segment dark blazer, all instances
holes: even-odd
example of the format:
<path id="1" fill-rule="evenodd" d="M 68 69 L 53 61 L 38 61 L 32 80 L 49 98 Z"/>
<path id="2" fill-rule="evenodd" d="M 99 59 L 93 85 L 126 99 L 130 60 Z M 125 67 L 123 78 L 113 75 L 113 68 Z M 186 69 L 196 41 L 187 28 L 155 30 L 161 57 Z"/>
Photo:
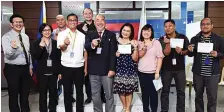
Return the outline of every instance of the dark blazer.
<path id="1" fill-rule="evenodd" d="M 90 75 L 94 75 L 107 76 L 109 71 L 110 70 L 115 71 L 116 63 L 116 56 L 115 54 L 117 50 L 117 46 L 116 35 L 112 32 L 105 29 L 105 30 L 102 37 L 101 43 L 102 49 L 101 54 L 96 54 L 97 47 L 94 49 L 92 49 L 91 44 L 92 40 L 98 38 L 99 38 L 98 32 L 90 32 L 86 35 L 85 48 L 88 53 L 88 62 L 87 66 L 88 72 Z"/>
<path id="2" fill-rule="evenodd" d="M 212 33 L 211 38 L 213 44 L 214 42 L 213 50 L 217 51 L 218 55 L 217 57 L 213 58 L 212 73 L 212 75 L 219 75 L 220 73 L 220 58 L 224 56 L 224 38 L 214 33 Z M 198 75 L 199 74 L 200 74 L 201 67 L 202 63 L 201 65 L 201 60 L 202 56 L 201 53 L 197 53 L 197 47 L 199 42 L 201 42 L 201 35 L 202 35 L 200 31 L 198 34 L 191 39 L 190 44 L 195 44 L 194 49 L 194 51 L 192 52 L 188 52 L 188 54 L 190 57 L 194 56 L 194 61 L 193 65 L 192 70 L 193 73 Z"/>
<path id="3" fill-rule="evenodd" d="M 48 67 L 47 64 L 48 54 L 46 48 L 46 47 L 41 48 L 39 45 L 41 41 L 41 38 L 39 39 L 35 42 L 34 43 L 33 47 L 31 47 L 31 53 L 35 60 L 37 60 L 37 64 L 36 69 L 37 74 L 47 74 L 51 73 L 58 74 L 60 72 L 61 64 L 61 52 L 58 48 L 57 50 L 57 41 L 52 39 L 52 51 L 50 57 L 52 61 L 52 67 Z"/>
<path id="4" fill-rule="evenodd" d="M 83 22 L 78 25 L 77 24 L 77 29 L 81 32 L 86 35 L 88 32 L 92 32 L 96 31 L 96 28 L 94 24 L 94 22 L 92 19 L 92 23 L 90 25 L 86 23 L 86 21 Z M 85 25 L 83 24 L 87 24 L 88 31 L 86 32 L 81 28 Z"/>

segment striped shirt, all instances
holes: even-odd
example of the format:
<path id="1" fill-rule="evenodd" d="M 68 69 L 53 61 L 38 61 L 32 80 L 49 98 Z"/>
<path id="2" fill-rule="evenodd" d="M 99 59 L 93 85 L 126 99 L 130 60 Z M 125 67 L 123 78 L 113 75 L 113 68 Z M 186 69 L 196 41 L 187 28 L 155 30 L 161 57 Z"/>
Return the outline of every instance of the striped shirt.
<path id="1" fill-rule="evenodd" d="M 200 53 L 202 54 L 201 63 L 202 64 L 201 67 L 201 71 L 200 75 L 207 76 L 211 76 L 212 74 L 212 69 L 213 61 L 213 57 L 208 53 Z M 201 39 L 202 37 L 202 41 L 200 42 L 207 43 L 211 43 L 211 36 L 206 38 L 202 36 Z"/>

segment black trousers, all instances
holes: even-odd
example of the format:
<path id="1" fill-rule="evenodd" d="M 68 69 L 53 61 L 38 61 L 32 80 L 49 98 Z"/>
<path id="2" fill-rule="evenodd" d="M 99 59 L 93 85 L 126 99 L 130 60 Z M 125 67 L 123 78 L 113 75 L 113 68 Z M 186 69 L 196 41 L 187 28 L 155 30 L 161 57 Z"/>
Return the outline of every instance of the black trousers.
<path id="1" fill-rule="evenodd" d="M 154 78 L 155 80 L 155 76 L 154 72 L 153 74 L 144 73 L 140 72 L 138 73 L 139 77 L 140 85 L 142 93 L 143 110 L 145 112 L 150 112 L 149 107 L 149 100 L 150 98 L 150 102 L 151 112 L 157 112 L 158 104 L 158 94 L 153 83 Z"/>
<path id="2" fill-rule="evenodd" d="M 162 74 L 162 78 L 161 76 L 163 85 L 161 96 L 161 111 L 164 112 L 168 112 L 169 108 L 169 94 L 172 80 L 174 77 L 176 87 L 177 95 L 177 101 L 176 112 L 185 112 L 185 91 L 186 79 L 185 70 L 182 70 L 178 71 L 163 71 Z"/>
<path id="3" fill-rule="evenodd" d="M 91 98 L 92 99 L 91 87 L 89 77 L 89 73 L 86 77 L 85 75 L 85 86 L 87 98 Z M 101 90 L 101 100 L 104 96 L 105 98 L 105 95 L 104 90 L 102 85 Z"/>
<path id="4" fill-rule="evenodd" d="M 5 76 L 7 80 L 8 85 L 9 101 L 9 108 L 10 112 L 30 112 L 29 104 L 29 100 L 28 99 L 30 90 L 31 80 L 32 82 L 31 76 L 29 72 L 29 66 L 25 65 L 17 65 L 5 64 L 4 71 Z M 19 108 L 18 101 L 18 94 L 20 97 L 20 106 Z"/>
<path id="5" fill-rule="evenodd" d="M 219 79 L 219 75 L 213 76 L 203 76 L 194 74 L 193 78 L 194 88 L 196 93 L 195 102 L 196 112 L 204 112 L 204 103 L 203 98 L 204 88 L 206 88 L 207 97 L 208 101 L 207 108 L 207 112 L 216 112 L 217 98 L 218 85 Z"/>
<path id="6" fill-rule="evenodd" d="M 42 74 L 38 74 L 39 94 L 39 108 L 40 112 L 48 112 L 48 107 L 50 111 L 51 112 L 56 112 L 57 98 L 57 78 L 58 78 L 57 74 L 54 74 L 49 76 Z M 49 90 L 49 104 L 47 109 L 47 94 Z"/>
<path id="7" fill-rule="evenodd" d="M 84 112 L 83 102 L 84 102 L 83 88 L 84 80 L 84 67 L 75 68 L 65 67 L 63 65 L 62 76 L 62 82 L 64 89 L 64 100 L 65 108 L 65 112 L 73 112 L 72 101 L 72 94 L 73 82 L 75 83 L 76 93 L 76 112 Z"/>

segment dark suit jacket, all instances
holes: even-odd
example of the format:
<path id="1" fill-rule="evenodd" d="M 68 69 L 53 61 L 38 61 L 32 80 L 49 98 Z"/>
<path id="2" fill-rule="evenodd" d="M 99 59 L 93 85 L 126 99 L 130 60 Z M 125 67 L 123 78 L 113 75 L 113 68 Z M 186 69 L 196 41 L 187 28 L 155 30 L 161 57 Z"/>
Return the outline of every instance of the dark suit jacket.
<path id="1" fill-rule="evenodd" d="M 92 23 L 90 25 L 85 22 L 85 21 L 81 23 L 78 25 L 77 24 L 77 29 L 81 32 L 86 35 L 88 32 L 92 32 L 96 31 L 96 28 L 94 24 L 94 22 L 92 19 Z M 81 28 L 85 25 L 83 24 L 87 24 L 88 31 L 86 32 Z"/>
<path id="2" fill-rule="evenodd" d="M 99 32 L 90 32 L 86 35 L 85 48 L 88 53 L 88 61 L 87 69 L 88 67 L 88 72 L 90 75 L 94 75 L 107 76 L 109 71 L 110 70 L 115 71 L 116 65 L 116 56 L 115 54 L 117 50 L 117 46 L 116 35 L 112 32 L 105 29 L 104 33 L 102 37 L 101 43 L 102 49 L 101 54 L 96 54 L 97 47 L 94 49 L 92 49 L 91 44 L 92 40 L 98 38 L 99 38 L 98 33 Z"/>
<path id="3" fill-rule="evenodd" d="M 43 50 L 39 45 L 41 41 L 41 39 L 38 39 L 34 44 L 32 48 L 31 49 L 31 53 L 35 60 L 37 60 L 37 65 L 36 70 L 37 74 L 47 74 L 51 73 L 58 74 L 60 72 L 61 64 L 60 65 L 61 59 L 61 52 L 58 48 L 57 50 L 57 44 L 56 40 L 53 40 L 52 38 L 52 51 L 50 57 L 52 61 L 52 67 L 48 67 L 47 64 L 48 54 L 46 48 L 47 47 L 43 47 Z"/>

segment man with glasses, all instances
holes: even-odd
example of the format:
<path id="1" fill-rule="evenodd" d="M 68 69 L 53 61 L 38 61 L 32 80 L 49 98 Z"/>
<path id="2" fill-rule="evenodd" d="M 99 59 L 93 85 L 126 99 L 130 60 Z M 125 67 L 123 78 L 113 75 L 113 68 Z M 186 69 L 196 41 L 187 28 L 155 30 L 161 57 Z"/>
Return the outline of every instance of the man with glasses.
<path id="1" fill-rule="evenodd" d="M 77 15 L 76 15 L 72 13 L 67 16 L 68 26 L 68 28 L 58 34 L 57 47 L 62 50 L 60 51 L 62 52 L 61 59 L 62 68 L 61 72 L 62 76 L 62 82 L 64 89 L 64 97 L 65 111 L 68 112 L 73 112 L 72 103 L 72 96 L 71 98 L 73 87 L 73 82 L 75 83 L 76 93 L 76 112 L 84 112 L 83 102 L 84 100 L 83 90 L 84 78 L 84 64 L 86 57 L 86 52 L 84 48 L 85 40 L 85 35 L 79 31 L 77 29 L 78 19 Z M 85 66 L 87 65 L 86 63 Z"/>
<path id="2" fill-rule="evenodd" d="M 201 31 L 197 35 L 192 38 L 189 47 L 188 45 L 188 50 L 190 51 L 188 55 L 190 56 L 194 56 L 194 61 L 192 69 L 193 75 L 194 88 L 196 93 L 195 98 L 195 104 L 196 112 L 204 112 L 204 103 L 203 98 L 204 88 L 206 88 L 207 97 L 208 101 L 207 108 L 207 112 L 216 112 L 217 96 L 218 86 L 220 71 L 220 58 L 224 56 L 224 39 L 213 32 L 212 33 L 213 26 L 212 22 L 210 18 L 205 18 L 201 20 L 201 25 L 200 23 Z M 202 46 L 205 45 L 204 47 Z"/>
<path id="3" fill-rule="evenodd" d="M 5 62 L 4 73 L 8 83 L 9 103 L 9 108 L 10 112 L 30 112 L 29 104 L 29 100 L 28 100 L 31 82 L 32 80 L 32 73 L 33 75 L 32 68 L 32 63 L 30 53 L 30 47 L 29 38 L 26 34 L 21 32 L 21 31 L 24 26 L 24 18 L 21 16 L 17 14 L 13 14 L 10 18 L 10 26 L 12 27 L 11 31 L 7 32 L 2 38 L 2 46 L 4 53 L 4 60 Z M 18 96 L 20 96 L 20 103 L 20 107 L 18 104 Z"/>

